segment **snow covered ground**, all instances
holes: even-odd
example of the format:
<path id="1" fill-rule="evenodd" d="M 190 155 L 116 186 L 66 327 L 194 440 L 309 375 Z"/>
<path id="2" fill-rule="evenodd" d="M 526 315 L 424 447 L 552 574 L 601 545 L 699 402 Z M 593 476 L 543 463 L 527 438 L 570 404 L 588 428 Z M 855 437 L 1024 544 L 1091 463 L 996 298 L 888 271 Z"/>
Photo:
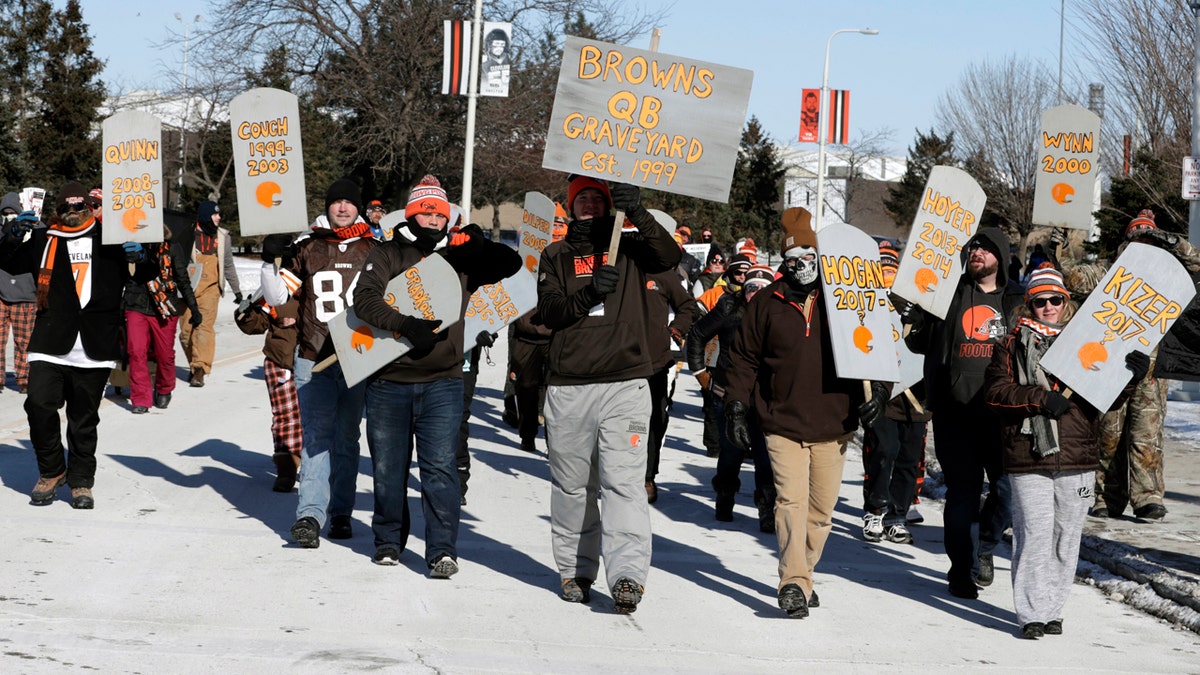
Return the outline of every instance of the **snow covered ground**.
<path id="1" fill-rule="evenodd" d="M 856 450 L 848 459 L 834 531 L 816 574 L 822 604 L 807 620 L 788 620 L 775 605 L 776 562 L 774 537 L 758 533 L 748 487 L 740 494 L 735 523 L 715 522 L 709 482 L 716 464 L 700 450 L 700 399 L 693 379 L 681 375 L 660 475 L 660 500 L 652 509 L 654 558 L 645 601 L 633 616 L 613 615 L 608 590 L 601 581 L 587 607 L 561 602 L 549 546 L 548 471 L 544 455 L 525 454 L 498 414 L 506 358 L 502 339 L 481 373 L 472 426 L 473 473 L 460 534 L 460 573 L 449 581 L 430 580 L 425 569 L 418 492 L 409 493 L 415 519 L 410 546 L 397 568 L 372 565 L 370 462 L 363 447 L 353 539 L 303 551 L 287 539 L 297 497 L 271 493 L 269 406 L 261 378 L 261 338 L 241 335 L 232 322 L 232 300 L 221 302 L 216 366 L 204 388 L 177 387 L 171 407 L 135 417 L 122 397 L 103 403 L 95 511 L 73 511 L 65 500 L 41 508 L 28 505 L 28 492 L 38 476 L 18 395 L 10 388 L 0 398 L 0 673 L 30 673 L 96 670 L 103 672 L 548 672 L 928 672 L 932 671 L 1195 672 L 1200 659 L 1200 636 L 1114 601 L 1092 586 L 1076 584 L 1065 612 L 1065 635 L 1029 642 L 1016 638 L 1008 561 L 998 559 L 996 581 L 973 602 L 946 594 L 939 505 L 927 499 L 913 545 L 867 544 L 860 539 L 861 470 Z M 239 260 L 245 291 L 257 287 L 256 264 Z M 1173 403 L 1172 429 L 1200 423 L 1195 411 L 1182 424 Z M 747 465 L 742 485 L 752 485 Z"/>

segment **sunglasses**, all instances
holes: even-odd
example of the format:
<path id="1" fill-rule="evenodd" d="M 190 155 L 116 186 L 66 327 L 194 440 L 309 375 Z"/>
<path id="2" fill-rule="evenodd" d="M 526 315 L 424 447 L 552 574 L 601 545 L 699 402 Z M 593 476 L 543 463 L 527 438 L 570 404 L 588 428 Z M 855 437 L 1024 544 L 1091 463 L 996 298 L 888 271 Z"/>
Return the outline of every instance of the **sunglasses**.
<path id="1" fill-rule="evenodd" d="M 90 207 L 85 203 L 77 203 L 73 204 L 69 203 L 65 203 L 57 206 L 56 211 L 58 215 L 64 215 L 70 212 L 78 212 L 89 211 Z"/>
<path id="2" fill-rule="evenodd" d="M 1063 305 L 1065 301 L 1064 297 L 1060 295 L 1052 295 L 1054 296 L 1034 298 L 1031 302 L 1031 306 L 1035 309 L 1042 309 L 1048 304 L 1055 307 L 1058 307 Z"/>

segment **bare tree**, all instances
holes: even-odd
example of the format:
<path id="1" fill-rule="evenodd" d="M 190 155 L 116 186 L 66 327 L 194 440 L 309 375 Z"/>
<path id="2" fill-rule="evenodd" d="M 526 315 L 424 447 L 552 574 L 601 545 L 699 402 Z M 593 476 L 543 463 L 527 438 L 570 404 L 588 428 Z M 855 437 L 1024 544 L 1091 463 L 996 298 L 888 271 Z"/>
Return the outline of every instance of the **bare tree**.
<path id="1" fill-rule="evenodd" d="M 955 86 L 943 94 L 939 101 L 938 127 L 955 133 L 955 144 L 967 160 L 965 167 L 980 183 L 987 196 L 986 216 L 990 214 L 994 223 L 1004 229 L 1012 240 L 1024 242 L 1031 230 L 1033 199 L 1036 178 L 1041 111 L 1057 104 L 1057 86 L 1055 80 L 1042 65 L 1029 59 L 1010 56 L 997 63 L 986 62 L 969 64 Z"/>
<path id="2" fill-rule="evenodd" d="M 887 149 L 893 142 L 895 134 L 894 129 L 884 127 L 876 130 L 860 133 L 858 140 L 833 152 L 844 164 L 836 170 L 845 173 L 844 180 L 830 180 L 826 177 L 826 187 L 831 195 L 835 197 L 832 201 L 825 196 L 825 208 L 836 215 L 843 222 L 849 223 L 854 204 L 862 190 L 863 183 L 857 179 L 862 178 L 869 165 L 874 164 L 878 165 L 887 155 Z"/>

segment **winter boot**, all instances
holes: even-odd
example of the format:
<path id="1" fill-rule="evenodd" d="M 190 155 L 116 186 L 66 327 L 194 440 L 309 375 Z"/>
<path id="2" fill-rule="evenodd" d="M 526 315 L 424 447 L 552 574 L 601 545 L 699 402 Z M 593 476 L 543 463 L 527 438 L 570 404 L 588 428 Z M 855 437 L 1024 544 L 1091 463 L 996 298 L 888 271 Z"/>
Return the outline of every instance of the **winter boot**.
<path id="1" fill-rule="evenodd" d="M 277 452 L 272 455 L 277 472 L 277 476 L 273 485 L 273 491 L 286 493 L 292 491 L 297 478 L 300 461 L 300 456 L 287 452 Z"/>
<path id="2" fill-rule="evenodd" d="M 726 522 L 730 522 L 734 521 L 733 512 L 736 493 L 731 491 L 718 491 L 716 494 L 716 499 L 715 516 L 717 521 Z"/>
<path id="3" fill-rule="evenodd" d="M 776 532 L 775 525 L 775 495 L 768 495 L 765 491 L 759 490 L 754 491 L 754 502 L 758 510 L 759 526 L 760 532 L 772 534 Z"/>

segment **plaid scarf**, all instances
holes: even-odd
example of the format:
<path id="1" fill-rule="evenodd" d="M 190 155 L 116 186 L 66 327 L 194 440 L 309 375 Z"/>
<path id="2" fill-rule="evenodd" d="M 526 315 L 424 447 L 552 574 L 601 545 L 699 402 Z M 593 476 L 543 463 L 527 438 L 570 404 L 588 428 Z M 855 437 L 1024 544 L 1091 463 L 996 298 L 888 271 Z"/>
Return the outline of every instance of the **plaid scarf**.
<path id="1" fill-rule="evenodd" d="M 162 242 L 158 247 L 158 266 L 159 274 L 158 278 L 149 280 L 146 285 L 160 317 L 167 318 L 177 315 L 178 311 L 175 303 L 175 299 L 178 289 L 174 279 L 172 259 L 169 242 Z"/>

